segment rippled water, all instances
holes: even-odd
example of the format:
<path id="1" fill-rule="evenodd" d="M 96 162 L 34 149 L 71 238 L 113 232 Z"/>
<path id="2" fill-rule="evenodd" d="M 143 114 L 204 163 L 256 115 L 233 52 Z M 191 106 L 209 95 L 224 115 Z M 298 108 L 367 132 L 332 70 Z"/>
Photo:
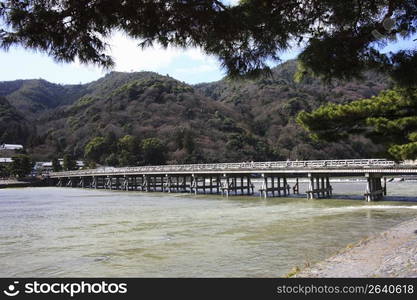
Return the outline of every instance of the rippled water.
<path id="1" fill-rule="evenodd" d="M 293 267 L 316 262 L 334 253 L 348 244 L 392 226 L 417 215 L 417 203 L 407 202 L 383 202 L 367 203 L 356 200 L 317 200 L 247 197 L 194 196 L 183 194 L 174 194 L 102 191 L 62 188 L 25 188 L 0 190 L 0 276 L 60 276 L 98 277 L 102 276 L 173 277 L 271 277 L 286 275 Z M 416 196 L 417 183 L 402 182 L 388 185 L 391 195 Z M 362 193 L 365 183 L 335 183 L 335 190 L 347 194 Z"/>

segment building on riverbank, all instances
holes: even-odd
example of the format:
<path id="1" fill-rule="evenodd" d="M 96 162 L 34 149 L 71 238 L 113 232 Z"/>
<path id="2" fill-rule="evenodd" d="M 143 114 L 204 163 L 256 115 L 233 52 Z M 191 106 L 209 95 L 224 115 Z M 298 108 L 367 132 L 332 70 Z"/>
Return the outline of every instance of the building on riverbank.
<path id="1" fill-rule="evenodd" d="M 9 164 L 13 162 L 13 159 L 8 157 L 0 157 L 0 164 Z"/>
<path id="2" fill-rule="evenodd" d="M 4 144 L 0 145 L 0 150 L 11 150 L 15 151 L 18 150 L 22 150 L 24 149 L 23 145 L 17 144 Z"/>
<path id="3" fill-rule="evenodd" d="M 53 172 L 53 165 L 52 161 L 48 161 L 44 162 L 35 162 L 33 170 L 34 170 L 34 174 L 39 175 L 46 175 L 50 173 L 48 172 Z M 77 159 L 76 164 L 77 168 L 80 169 L 84 168 L 85 164 L 84 161 L 78 160 Z M 58 159 L 59 165 L 60 163 L 61 169 L 63 166 L 63 159 Z"/>
<path id="4" fill-rule="evenodd" d="M 10 159 L 15 155 L 23 152 L 24 150 L 24 149 L 23 145 L 17 144 L 6 144 L 4 143 L 0 145 L 0 159 Z"/>

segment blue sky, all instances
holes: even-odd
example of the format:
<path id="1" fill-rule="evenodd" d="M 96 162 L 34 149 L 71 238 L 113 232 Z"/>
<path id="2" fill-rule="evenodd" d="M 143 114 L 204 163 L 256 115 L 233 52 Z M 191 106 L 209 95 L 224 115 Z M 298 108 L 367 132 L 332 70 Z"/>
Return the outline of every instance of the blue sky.
<path id="1" fill-rule="evenodd" d="M 172 48 L 165 50 L 158 47 L 147 49 L 143 51 L 138 47 L 136 42 L 126 37 L 121 33 L 115 32 L 108 42 L 112 47 L 109 53 L 114 59 L 116 63 L 114 71 L 121 71 L 125 72 L 138 71 L 154 71 L 164 75 L 168 74 L 173 77 L 182 81 L 189 83 L 209 82 L 219 80 L 225 75 L 220 68 L 217 60 L 204 54 L 199 49 L 189 49 L 185 50 Z M 30 50 L 26 50 L 22 48 L 11 48 L 8 52 L 0 51 L 0 81 L 6 81 L 20 79 L 34 79 L 42 78 L 54 83 L 74 84 L 90 82 L 104 76 L 106 72 L 99 67 L 82 65 L 78 63 L 65 64 L 56 62 L 45 54 Z M 223 0 L 225 4 L 235 5 L 240 0 Z M 289 56 L 295 57 L 295 54 Z"/>
<path id="2" fill-rule="evenodd" d="M 175 48 L 163 49 L 160 47 L 149 48 L 142 51 L 137 45 L 138 44 L 121 33 L 115 32 L 109 41 L 111 48 L 110 54 L 114 59 L 116 63 L 114 70 L 126 72 L 137 71 L 154 71 L 164 75 L 168 74 L 177 79 L 192 84 L 220 80 L 224 75 L 216 58 L 207 55 L 198 49 L 179 49 Z M 104 76 L 106 72 L 99 67 L 87 65 L 82 65 L 78 63 L 58 63 L 45 54 L 33 51 L 15 47 L 10 49 L 8 52 L 0 51 L 0 60 L 1 64 L 0 77 L 0 81 L 5 81 L 19 79 L 35 79 L 40 78 L 57 83 L 74 84 L 90 82 Z M 291 58 L 295 58 L 299 51 L 299 48 L 283 54 L 282 58 L 286 60 Z"/>
<path id="3" fill-rule="evenodd" d="M 128 72 L 133 71 L 154 71 L 164 75 L 168 74 L 177 79 L 192 84 L 220 80 L 224 75 L 216 58 L 208 56 L 198 49 L 174 49 L 150 48 L 143 51 L 137 47 L 135 42 L 117 32 L 111 40 L 112 50 L 111 54 L 116 62 L 115 71 Z M 18 79 L 36 79 L 40 78 L 57 83 L 74 84 L 90 82 L 104 76 L 106 72 L 98 67 L 82 65 L 78 63 L 65 64 L 56 62 L 45 54 L 19 48 L 11 48 L 8 52 L 0 51 L 0 81 L 6 81 Z M 384 51 L 395 51 L 402 48 L 412 47 L 412 40 L 389 44 Z M 295 49 L 280 56 L 284 60 L 296 57 L 301 49 Z"/>

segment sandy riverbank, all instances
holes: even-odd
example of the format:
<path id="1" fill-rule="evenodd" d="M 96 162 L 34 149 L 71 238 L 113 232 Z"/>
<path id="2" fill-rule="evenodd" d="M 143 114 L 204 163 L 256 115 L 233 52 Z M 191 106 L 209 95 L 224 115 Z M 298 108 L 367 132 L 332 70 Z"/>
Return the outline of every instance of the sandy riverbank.
<path id="1" fill-rule="evenodd" d="M 293 277 L 397 277 L 417 277 L 417 218 L 416 218 L 400 224 L 393 228 L 380 234 L 361 241 L 355 245 L 349 246 L 338 254 L 298 273 Z"/>

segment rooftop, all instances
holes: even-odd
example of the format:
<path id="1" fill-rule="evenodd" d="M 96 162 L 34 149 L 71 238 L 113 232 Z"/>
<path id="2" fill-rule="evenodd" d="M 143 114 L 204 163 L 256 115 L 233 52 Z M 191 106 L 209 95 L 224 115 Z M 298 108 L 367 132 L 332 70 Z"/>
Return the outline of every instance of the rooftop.
<path id="1" fill-rule="evenodd" d="M 23 145 L 17 144 L 3 144 L 1 145 L 0 146 L 0 150 L 19 150 L 23 149 Z"/>

